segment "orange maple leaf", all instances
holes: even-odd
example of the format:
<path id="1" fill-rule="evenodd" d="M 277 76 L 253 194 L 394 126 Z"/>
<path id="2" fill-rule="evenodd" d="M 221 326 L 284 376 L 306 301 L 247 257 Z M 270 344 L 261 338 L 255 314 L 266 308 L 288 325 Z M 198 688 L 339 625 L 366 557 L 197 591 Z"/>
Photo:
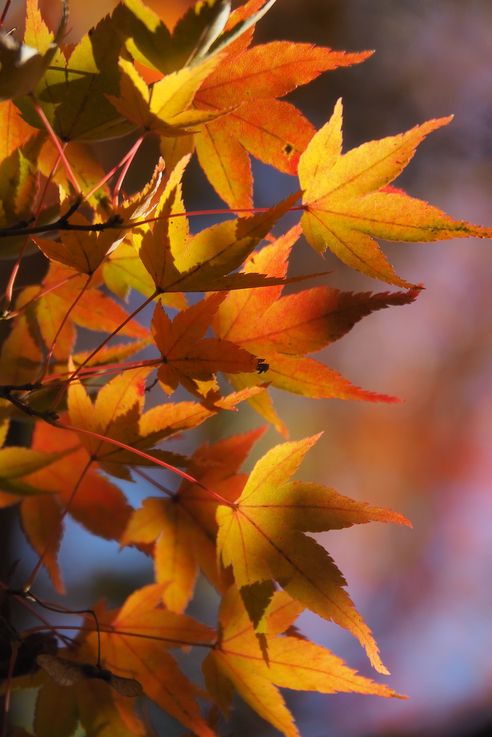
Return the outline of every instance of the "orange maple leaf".
<path id="1" fill-rule="evenodd" d="M 388 186 L 402 171 L 413 156 L 417 147 L 429 133 L 449 123 L 452 117 L 431 120 L 404 133 L 366 143 L 342 155 L 342 104 L 339 100 L 330 119 L 314 136 L 299 161 L 299 181 L 304 190 L 303 201 L 306 210 L 302 217 L 301 222 L 306 239 L 317 251 L 322 252 L 329 248 L 346 264 L 370 276 L 404 287 L 413 286 L 398 276 L 377 244 L 375 238 L 393 241 L 432 241 L 473 236 L 489 237 L 489 230 L 463 221 L 457 221 L 435 207 Z"/>
<path id="2" fill-rule="evenodd" d="M 304 354 L 321 350 L 347 333 L 357 321 L 374 311 L 392 305 L 403 305 L 412 302 L 416 295 L 415 291 L 391 294 L 347 293 L 327 287 L 316 287 L 282 297 L 282 285 L 260 289 L 247 289 L 229 294 L 219 306 L 213 325 L 218 335 L 262 357 L 268 366 L 268 371 L 260 376 L 231 376 L 230 380 L 237 387 L 266 381 L 274 387 L 315 398 L 361 399 L 371 401 L 395 401 L 392 397 L 365 390 L 353 385 L 339 373 Z M 300 227 L 296 226 L 287 233 L 252 256 L 243 268 L 243 273 L 258 272 L 273 277 L 285 277 L 292 247 L 300 235 Z M 274 423 L 278 430 L 285 433 L 285 428 L 273 409 L 269 396 L 265 394 L 252 399 L 251 403 L 262 416 Z"/>
<path id="3" fill-rule="evenodd" d="M 277 687 L 315 691 L 322 693 L 355 692 L 390 697 L 399 697 L 392 689 L 359 675 L 328 650 L 299 636 L 292 636 L 290 627 L 303 608 L 284 592 L 276 592 L 264 614 L 265 632 L 259 639 L 250 621 L 241 598 L 234 586 L 230 588 L 222 600 L 220 614 L 221 638 L 203 663 L 203 670 L 208 689 L 224 712 L 229 710 L 233 689 L 261 716 L 288 737 L 300 737 L 294 721 Z"/>
<path id="4" fill-rule="evenodd" d="M 180 313 L 171 321 L 159 304 L 156 307 L 152 321 L 152 332 L 156 345 L 161 353 L 162 361 L 157 373 L 160 384 L 167 393 L 172 393 L 180 383 L 192 393 L 199 396 L 217 397 L 217 387 L 214 376 L 217 371 L 230 373 L 255 372 L 259 361 L 250 353 L 229 341 L 203 337 L 211 322 L 220 303 L 226 296 L 221 293 L 212 295 Z"/>
<path id="5" fill-rule="evenodd" d="M 309 44 L 277 41 L 248 49 L 242 44 L 235 44 L 228 56 L 203 83 L 195 98 L 195 105 L 203 110 L 216 111 L 234 107 L 232 111 L 219 120 L 204 124 L 194 136 L 198 159 L 205 173 L 219 195 L 230 207 L 243 208 L 252 206 L 252 178 L 249 154 L 287 174 L 295 174 L 298 160 L 315 131 L 312 125 L 294 105 L 277 99 L 286 95 L 300 85 L 308 83 L 325 71 L 361 62 L 370 56 L 371 52 L 353 53 L 338 52 Z"/>
<path id="6" fill-rule="evenodd" d="M 169 648 L 181 648 L 190 645 L 208 646 L 215 640 L 216 634 L 212 629 L 183 614 L 172 612 L 162 607 L 162 585 L 156 583 L 134 591 L 118 611 L 99 614 L 101 629 L 101 650 L 104 661 L 115 673 L 134 678 L 142 685 L 144 693 L 162 708 L 200 737 L 215 737 L 213 732 L 202 717 L 196 700 L 201 692 L 182 672 L 169 652 Z M 86 647 L 96 654 L 98 650 L 96 632 L 87 638 Z"/>
<path id="7" fill-rule="evenodd" d="M 146 544 L 155 542 L 154 559 L 156 580 L 163 585 L 162 593 L 164 604 L 174 611 L 184 611 L 192 596 L 199 567 L 219 592 L 225 588 L 223 571 L 217 568 L 215 543 L 217 531 L 215 515 L 219 497 L 234 500 L 239 496 L 248 476 L 237 472 L 255 442 L 263 432 L 264 427 L 254 431 L 231 437 L 211 445 L 207 444 L 198 448 L 190 459 L 189 470 L 199 481 L 200 485 L 184 480 L 177 491 L 168 498 L 149 497 L 145 499 L 141 508 L 133 512 L 121 541 L 122 544 Z M 169 492 L 156 482 L 156 488 Z M 210 490 L 217 496 L 212 497 Z"/>

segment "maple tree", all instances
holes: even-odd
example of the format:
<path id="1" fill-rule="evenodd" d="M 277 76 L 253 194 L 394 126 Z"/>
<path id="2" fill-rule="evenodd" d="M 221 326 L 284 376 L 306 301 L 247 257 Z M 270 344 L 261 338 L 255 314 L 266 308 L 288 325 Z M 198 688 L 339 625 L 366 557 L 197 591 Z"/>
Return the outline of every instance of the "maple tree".
<path id="1" fill-rule="evenodd" d="M 68 9 L 62 1 L 60 26 L 51 33 L 35 0 L 27 0 L 24 40 L 5 30 L 10 2 L 5 3 L 0 34 L 0 150 L 0 248 L 6 274 L 1 316 L 6 329 L 0 359 L 0 506 L 18 506 L 23 533 L 39 558 L 29 576 L 21 582 L 13 565 L 9 579 L 0 583 L 0 657 L 5 705 L 2 734 L 28 734 L 6 721 L 12 691 L 37 688 L 32 734 L 70 736 L 80 723 L 86 735 L 145 735 L 149 728 L 138 707 L 148 697 L 196 736 L 220 735 L 235 692 L 277 730 L 291 737 L 299 732 L 278 688 L 400 697 L 388 686 L 358 674 L 332 653 L 303 636 L 294 623 L 305 608 L 349 631 L 360 643 L 377 673 L 388 674 L 370 629 L 349 596 L 342 572 L 312 534 L 375 521 L 410 525 L 400 513 L 352 500 L 330 488 L 293 478 L 318 435 L 294 441 L 271 401 L 270 386 L 306 397 L 392 402 L 395 398 L 356 386 L 312 355 L 344 336 L 356 323 L 376 310 L 413 303 L 421 287 L 398 276 L 376 241 L 409 242 L 492 235 L 491 229 L 457 220 L 392 185 L 426 136 L 451 120 L 445 117 L 342 153 L 342 102 L 318 132 L 296 107 L 280 98 L 326 71 L 363 62 L 371 52 L 347 53 L 284 40 L 252 46 L 254 27 L 275 0 L 247 0 L 231 11 L 230 0 L 200 0 L 171 29 L 141 0 L 124 0 L 75 46 L 65 43 Z M 65 593 L 58 555 L 68 514 L 98 537 L 134 547 L 153 559 L 156 583 L 138 588 L 114 611 L 98 601 L 77 612 L 36 595 L 36 576 L 44 566 L 57 593 Z M 284 438 L 257 461 L 249 475 L 240 470 L 265 427 L 232 435 L 186 455 L 169 442 L 221 413 L 231 415 L 245 402 Z M 330 250 L 347 265 L 401 290 L 348 293 L 326 286 L 304 287 L 309 275 L 288 275 L 289 259 L 302 234 L 316 252 Z M 186 210 L 182 186 L 193 154 L 224 205 L 222 222 L 191 232 L 190 219 L 210 212 Z M 251 156 L 293 177 L 294 194 L 268 208 L 254 208 Z M 158 140 L 160 153 L 146 187 L 129 196 L 123 193 L 125 178 L 144 139 Z M 217 626 L 208 626 L 186 613 L 201 574 L 217 592 Z M 131 142 L 122 158 L 105 171 L 91 143 L 127 136 Z M 202 684 L 193 683 L 170 651 L 204 652 Z M 154 489 L 136 509 L 130 504 L 122 482 L 144 481 Z M 33 251 L 43 263 L 42 277 L 21 287 L 17 278 Z M 49 612 L 79 614 L 85 618 L 80 626 L 51 624 Z M 26 446 L 13 445 L 9 432 L 15 422 L 26 425 Z M 16 616 L 20 607 L 30 612 L 30 624 L 19 626 Z M 299 221 L 287 230 L 278 224 L 291 211 Z M 153 310 L 149 326 L 137 319 L 149 305 Z M 140 295 L 132 311 L 125 302 L 131 292 Z M 188 399 L 172 398 L 179 386 Z"/>

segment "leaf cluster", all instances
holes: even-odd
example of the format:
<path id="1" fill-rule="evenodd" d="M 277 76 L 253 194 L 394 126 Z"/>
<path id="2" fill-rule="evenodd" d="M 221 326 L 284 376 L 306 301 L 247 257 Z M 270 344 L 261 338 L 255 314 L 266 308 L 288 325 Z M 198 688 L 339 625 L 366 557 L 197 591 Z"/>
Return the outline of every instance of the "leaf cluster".
<path id="1" fill-rule="evenodd" d="M 342 102 L 319 130 L 284 96 L 326 71 L 363 62 L 371 52 L 348 53 L 284 40 L 253 46 L 254 27 L 275 0 L 247 0 L 232 12 L 229 0 L 199 0 L 172 30 L 140 0 L 124 0 L 76 45 L 65 44 L 66 7 L 55 35 L 47 28 L 35 0 L 27 0 L 24 40 L 0 33 L 0 122 L 6 133 L 0 143 L 0 253 L 8 273 L 2 316 L 9 331 L 0 348 L 0 441 L 5 444 L 12 421 L 28 424 L 31 446 L 0 448 L 0 507 L 18 506 L 23 533 L 40 558 L 28 579 L 17 589 L 9 581 L 0 584 L 0 655 L 6 688 L 38 688 L 33 728 L 36 737 L 70 737 L 80 723 L 86 735 L 145 735 L 149 730 L 137 707 L 144 695 L 199 737 L 218 736 L 236 691 L 257 713 L 288 737 L 299 734 L 279 688 L 398 696 L 391 688 L 356 673 L 330 651 L 304 637 L 294 623 L 305 608 L 349 631 L 360 643 L 377 673 L 388 674 L 371 631 L 349 596 L 342 572 L 314 535 L 372 521 L 410 524 L 401 514 L 350 499 L 323 485 L 294 479 L 304 457 L 320 436 L 292 440 L 271 399 L 271 387 L 310 398 L 392 402 L 395 398 L 356 386 L 315 356 L 376 310 L 413 303 L 421 288 L 396 274 L 377 241 L 415 242 L 491 234 L 488 229 L 457 220 L 392 185 L 426 136 L 451 119 L 433 120 L 398 134 L 342 152 Z M 156 583 L 136 590 L 115 611 L 93 602 L 75 638 L 46 621 L 45 610 L 62 611 L 34 595 L 36 575 L 43 565 L 57 593 L 65 593 L 58 554 L 68 514 L 95 536 L 137 548 L 152 559 Z M 245 474 L 241 469 L 265 427 L 229 436 L 185 455 L 174 441 L 221 413 L 232 415 L 245 402 L 283 437 Z M 402 291 L 344 292 L 325 285 L 303 286 L 312 275 L 288 273 L 292 254 L 309 246 L 321 254 L 329 248 L 343 263 Z M 211 185 L 227 206 L 225 220 L 192 232 L 182 190 L 188 164 L 194 154 Z M 251 156 L 292 177 L 294 194 L 268 208 L 254 208 Z M 156 141 L 160 152 L 146 186 L 132 195 L 123 194 L 124 179 L 144 138 Z M 186 614 L 200 575 L 217 591 L 218 616 L 213 628 Z M 128 153 L 104 171 L 93 143 L 127 135 Z M 170 651 L 204 652 L 202 685 L 193 684 Z M 44 264 L 44 276 L 28 287 L 16 288 L 16 274 L 33 251 Z M 28 606 L 36 621 L 20 632 L 10 612 L 12 604 Z M 135 509 L 127 483 L 144 483 L 153 490 Z M 287 230 L 278 223 L 290 211 L 298 221 Z M 149 325 L 137 318 L 150 308 Z M 127 307 L 130 294 L 138 306 Z"/>

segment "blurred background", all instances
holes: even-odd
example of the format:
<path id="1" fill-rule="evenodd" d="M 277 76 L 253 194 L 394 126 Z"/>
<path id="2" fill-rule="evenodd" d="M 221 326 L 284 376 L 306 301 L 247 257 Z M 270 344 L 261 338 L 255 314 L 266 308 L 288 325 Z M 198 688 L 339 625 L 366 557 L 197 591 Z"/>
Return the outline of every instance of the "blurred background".
<path id="1" fill-rule="evenodd" d="M 348 580 L 352 597 L 375 633 L 394 688 L 410 697 L 406 702 L 360 696 L 286 695 L 304 737 L 489 737 L 492 733 L 492 496 L 491 492 L 492 464 L 492 334 L 491 305 L 492 261 L 489 241 L 454 241 L 430 245 L 385 244 L 384 249 L 402 276 L 427 287 L 414 305 L 379 312 L 361 322 L 348 336 L 325 352 L 326 362 L 362 387 L 396 395 L 403 400 L 397 406 L 310 400 L 277 393 L 274 401 L 295 439 L 324 429 L 325 435 L 304 466 L 303 476 L 337 488 L 342 494 L 401 511 L 412 520 L 414 531 L 372 525 L 321 536 Z M 407 129 L 427 119 L 454 113 L 454 122 L 424 143 L 398 184 L 459 218 L 492 226 L 492 33 L 492 2 L 482 0 L 279 0 L 257 29 L 257 43 L 275 39 L 306 41 L 346 50 L 376 49 L 376 54 L 362 65 L 326 74 L 290 97 L 318 127 L 328 119 L 338 96 L 345 98 L 345 148 Z M 140 554 L 123 551 L 114 562 L 117 546 L 99 542 L 84 546 L 84 570 L 80 563 L 81 531 L 74 523 L 69 529 L 62 552 L 63 570 L 76 606 L 99 594 L 117 598 L 151 578 L 151 566 Z M 365 656 L 348 634 L 314 616 L 304 615 L 299 623 L 304 632 L 370 677 Z M 323 262 L 305 246 L 298 250 L 298 270 L 333 270 L 326 283 L 343 289 L 385 291 L 385 286 L 351 272 L 329 255 Z M 296 186 L 293 180 L 257 165 L 255 203 L 273 204 Z M 116 3 L 105 0 L 71 0 L 71 41 L 75 39 Z M 224 735 L 273 735 L 275 731 L 246 709 L 239 708 Z M 189 187 L 189 206 L 221 206 L 199 173 Z M 236 432 L 245 426 L 219 420 L 207 424 L 194 437 L 201 442 Z M 148 0 L 171 24 L 189 2 Z M 205 585 L 200 588 L 192 612 L 213 611 L 214 599 Z M 260 454 L 280 439 L 270 430 L 258 448 Z M 48 1 L 43 6 L 55 23 L 59 13 L 59 3 Z M 183 731 L 168 723 L 158 732 L 170 737 Z M 13 551 L 13 555 L 29 562 L 29 553 Z M 252 414 L 244 421 L 255 427 L 259 422 Z M 131 491 L 134 500 L 149 490 Z"/>

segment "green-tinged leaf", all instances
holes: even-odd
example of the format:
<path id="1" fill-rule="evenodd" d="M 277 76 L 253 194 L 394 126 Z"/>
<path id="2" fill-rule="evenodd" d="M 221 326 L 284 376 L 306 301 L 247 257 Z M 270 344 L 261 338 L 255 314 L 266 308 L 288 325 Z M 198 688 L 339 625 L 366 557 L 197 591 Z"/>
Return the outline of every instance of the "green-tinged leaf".
<path id="1" fill-rule="evenodd" d="M 66 2 L 61 3 L 61 19 L 55 35 L 49 33 L 41 18 L 37 4 L 37 0 L 29 0 L 27 4 L 27 16 L 24 43 L 19 43 L 11 33 L 0 32 L 0 100 L 17 98 L 33 92 L 55 54 L 64 34 L 68 17 L 68 6 Z"/>
<path id="2" fill-rule="evenodd" d="M 217 541 L 218 551 L 225 566 L 232 566 L 237 587 L 247 592 L 244 602 L 247 607 L 251 600 L 248 592 L 252 586 L 275 579 L 294 598 L 321 616 L 334 621 L 351 632 L 361 643 L 375 669 L 382 673 L 388 673 L 380 658 L 378 649 L 370 630 L 358 613 L 344 587 L 346 582 L 326 550 L 301 531 L 337 529 L 354 523 L 375 520 L 407 524 L 405 518 L 388 510 L 382 510 L 347 500 L 331 490 L 314 485 L 291 484 L 288 480 L 297 470 L 304 456 L 318 436 L 301 441 L 285 443 L 272 448 L 255 466 L 239 498 L 233 506 L 218 506 L 217 513 L 219 532 Z M 254 613 L 256 620 L 261 612 L 261 597 L 265 609 L 269 599 L 257 589 L 254 601 Z"/>
<path id="3" fill-rule="evenodd" d="M 32 215 L 35 198 L 37 191 L 37 185 L 35 176 L 36 168 L 36 157 L 39 151 L 41 139 L 31 139 L 22 147 L 15 150 L 8 156 L 0 161 L 0 199 L 2 207 L 1 225 L 10 226 L 16 222 L 29 221 Z"/>
<path id="4" fill-rule="evenodd" d="M 164 136 L 172 136 L 181 135 L 196 126 L 222 115 L 224 111 L 200 111 L 189 108 L 197 91 L 219 59 L 205 62 L 193 68 L 187 67 L 168 75 L 149 88 L 130 62 L 123 60 L 119 61 L 120 77 L 120 91 L 118 97 L 109 94 L 108 98 L 120 114 L 139 127 L 155 131 Z"/>
<path id="5" fill-rule="evenodd" d="M 404 287 L 413 286 L 397 275 L 376 242 L 375 238 L 393 241 L 430 241 L 469 236 L 486 237 L 490 234 L 487 229 L 454 219 L 427 203 L 413 198 L 388 186 L 401 173 L 413 156 L 418 145 L 433 131 L 449 123 L 452 117 L 431 120 L 404 133 L 364 144 L 342 155 L 342 106 L 339 100 L 329 122 L 315 134 L 299 162 L 299 179 L 304 192 L 303 199 L 306 209 L 301 221 L 306 239 L 317 250 L 322 252 L 329 248 L 346 264 L 370 276 Z"/>
<path id="6" fill-rule="evenodd" d="M 109 17 L 106 17 L 88 34 L 80 41 L 66 60 L 63 55 L 55 56 L 51 64 L 49 73 L 45 75 L 36 89 L 36 95 L 56 133 L 63 141 L 78 140 L 99 140 L 123 135 L 131 131 L 134 127 L 118 113 L 108 100 L 107 95 L 118 95 L 119 85 L 118 60 L 121 49 L 121 40 Z M 20 106 L 26 120 L 35 127 L 40 127 L 39 119 L 30 102 L 22 100 Z"/>
<path id="7" fill-rule="evenodd" d="M 259 20 L 273 4 L 275 0 L 269 0 L 264 7 L 246 18 L 236 18 L 233 28 L 223 32 L 230 10 L 230 0 L 206 0 L 195 4 L 178 22 L 172 34 L 168 30 L 157 14 L 147 7 L 139 0 L 125 0 L 124 5 L 117 7 L 114 18 L 130 52 L 135 59 L 146 66 L 151 66 L 165 75 L 189 65 L 197 64 L 203 59 L 224 49 Z"/>
<path id="8" fill-rule="evenodd" d="M 54 463 L 65 455 L 67 451 L 47 453 L 41 452 L 27 448 L 10 446 L 0 449 L 0 487 L 1 491 L 22 496 L 28 496 L 44 494 L 53 490 L 48 486 L 40 486 L 25 478 L 36 471 Z"/>

